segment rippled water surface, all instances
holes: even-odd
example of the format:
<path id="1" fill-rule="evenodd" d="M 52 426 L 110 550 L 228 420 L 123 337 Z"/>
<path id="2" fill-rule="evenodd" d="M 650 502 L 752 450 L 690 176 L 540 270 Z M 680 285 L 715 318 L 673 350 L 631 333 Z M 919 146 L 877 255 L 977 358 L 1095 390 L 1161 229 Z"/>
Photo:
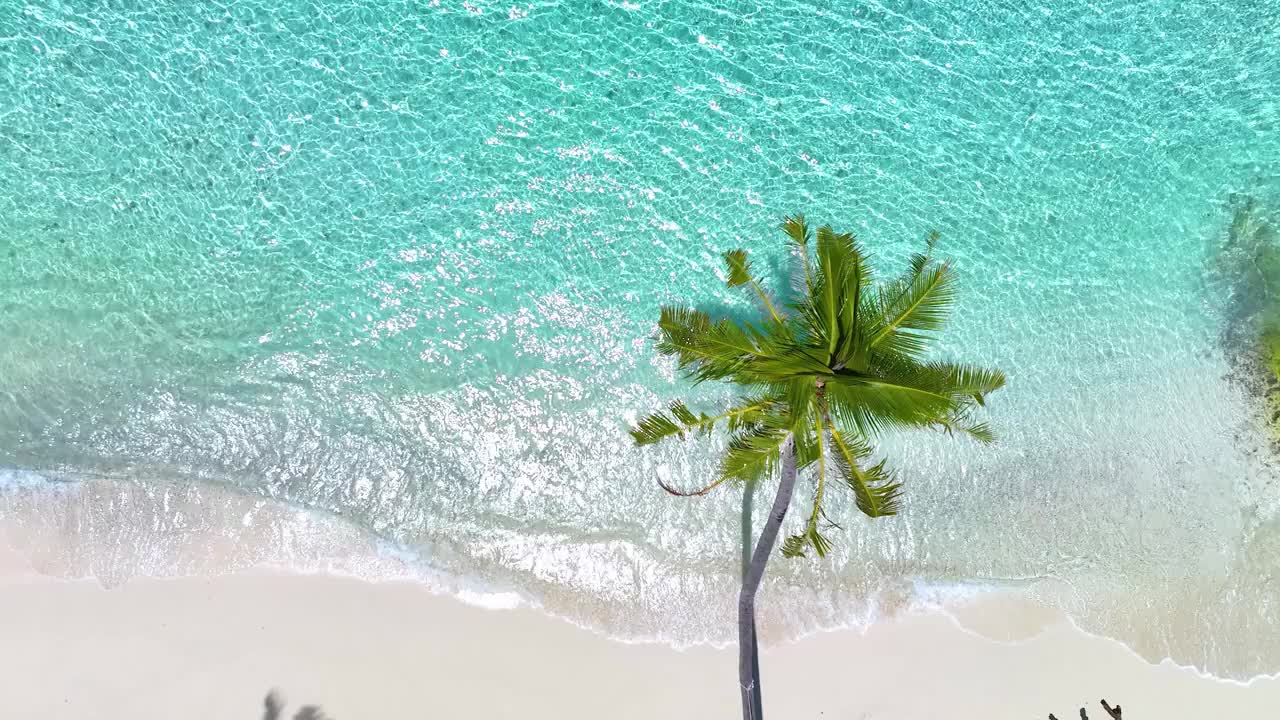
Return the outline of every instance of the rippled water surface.
<path id="1" fill-rule="evenodd" d="M 505 589 L 610 633 L 685 641 L 728 638 L 735 580 L 738 496 L 676 501 L 653 482 L 696 483 L 712 471 L 717 443 L 633 450 L 626 421 L 690 390 L 650 348 L 657 305 L 674 300 L 738 312 L 752 306 L 718 280 L 718 253 L 739 246 L 755 252 L 771 286 L 784 288 L 789 262 L 774 226 L 792 211 L 857 232 L 885 268 L 897 268 L 933 227 L 965 279 L 959 315 L 942 351 L 1006 369 L 1011 384 L 988 404 L 1002 441 L 991 450 L 928 435 L 886 442 L 909 482 L 905 513 L 873 524 L 848 511 L 833 558 L 775 563 L 766 600 L 771 637 L 866 620 L 925 585 L 1017 586 L 1068 609 L 1084 628 L 1122 639 L 1153 660 L 1167 656 L 1236 678 L 1280 670 L 1280 490 L 1220 341 L 1225 314 L 1205 267 L 1243 195 L 1274 209 L 1280 186 L 1280 3 L 1118 2 L 856 4 L 836 11 L 778 0 L 755 4 L 252 1 L 212 4 L 119 1 L 107 3 L 33 3 L 0 11 L 0 462 L 51 478 L 92 477 L 92 492 L 11 479 L 1 507 L 39 527 L 75 527 L 114 551 L 76 566 L 113 579 L 191 569 L 172 544 L 198 526 L 235 544 L 279 545 L 244 557 L 289 561 L 305 512 L 236 519 L 268 497 L 410 554 L 435 572 Z M 691 396 L 713 405 L 724 391 L 703 387 Z"/>

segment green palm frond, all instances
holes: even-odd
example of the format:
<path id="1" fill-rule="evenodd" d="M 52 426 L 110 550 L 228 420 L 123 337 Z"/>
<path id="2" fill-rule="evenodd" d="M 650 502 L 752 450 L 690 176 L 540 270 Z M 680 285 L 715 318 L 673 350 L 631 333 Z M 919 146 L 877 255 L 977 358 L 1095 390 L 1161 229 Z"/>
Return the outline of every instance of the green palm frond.
<path id="1" fill-rule="evenodd" d="M 706 338 L 714 324 L 708 313 L 681 306 L 663 306 L 660 310 L 660 316 L 658 324 L 659 336 L 655 348 L 662 355 L 676 357 L 681 370 L 693 365 L 712 365 L 720 377 L 729 377 L 741 361 L 739 355 L 749 353 L 753 348 L 747 347 L 735 348 L 735 352 L 713 352 L 707 345 Z"/>
<path id="2" fill-rule="evenodd" d="M 922 382 L 926 376 L 931 376 L 929 380 L 937 389 L 958 397 L 965 396 L 970 397 L 980 405 L 985 405 L 985 396 L 1003 387 L 1006 380 L 1004 372 L 965 364 L 931 362 L 920 366 Z"/>
<path id="3" fill-rule="evenodd" d="M 725 419 L 730 430 L 738 436 L 747 437 L 770 428 L 782 428 L 786 421 L 785 413 L 779 413 L 784 408 L 777 397 L 766 394 L 744 400 L 732 409 L 715 416 L 694 413 L 678 401 L 671 403 L 671 414 L 655 413 L 641 421 L 637 428 L 632 430 L 632 435 L 638 445 L 650 444 L 675 435 L 684 438 L 686 434 L 695 431 L 703 433 L 710 432 L 716 423 Z M 659 479 L 657 484 L 670 494 L 683 497 L 704 495 L 725 482 L 733 480 L 756 479 L 745 475 L 745 469 L 741 475 L 733 475 L 722 472 L 716 480 L 700 488 L 689 490 L 678 489 Z M 771 471 L 770 459 L 766 458 L 766 463 L 760 468 L 751 472 L 763 473 Z"/>
<path id="4" fill-rule="evenodd" d="M 660 354 L 676 357 L 679 368 L 689 373 L 697 381 L 728 379 L 748 369 L 752 363 L 776 358 L 783 349 L 767 345 L 768 335 L 750 332 L 727 318 L 713 322 L 707 313 L 679 306 L 664 306 L 660 312 L 658 341 L 655 347 Z"/>
<path id="5" fill-rule="evenodd" d="M 866 345 L 861 319 L 863 308 L 870 306 L 868 298 L 871 275 L 868 261 L 852 234 L 837 233 L 826 225 L 817 230 L 817 265 L 808 295 L 795 304 L 806 333 L 804 344 L 823 353 L 832 367 L 843 367 L 858 362 L 855 358 Z"/>
<path id="6" fill-rule="evenodd" d="M 642 446 L 656 443 L 673 436 L 679 436 L 682 440 L 687 434 L 695 432 L 708 433 L 713 427 L 716 419 L 704 413 L 695 414 L 681 401 L 676 400 L 670 404 L 667 412 L 655 412 L 640 420 L 635 428 L 630 431 L 636 444 Z"/>
<path id="7" fill-rule="evenodd" d="M 808 547 L 813 547 L 819 557 L 825 557 L 832 545 L 829 539 L 823 535 L 816 527 L 807 528 L 803 533 L 786 537 L 782 547 L 781 554 L 786 558 L 806 557 Z"/>
<path id="8" fill-rule="evenodd" d="M 978 420 L 972 416 L 971 408 L 967 407 L 951 415 L 939 418 L 933 423 L 949 435 L 959 433 L 964 434 L 984 444 L 992 444 L 995 440 L 994 433 L 987 422 Z"/>
<path id="9" fill-rule="evenodd" d="M 782 556 L 786 558 L 793 558 L 806 556 L 805 549 L 807 545 L 807 539 L 803 534 L 788 536 L 783 543 L 781 551 Z"/>
<path id="10" fill-rule="evenodd" d="M 838 367 L 864 368 L 869 348 L 863 313 L 874 304 L 871 291 L 872 274 L 867 257 L 850 235 L 848 250 L 850 256 L 846 263 L 847 272 L 844 280 L 845 288 L 845 302 L 840 316 L 841 340 L 836 350 L 834 364 Z"/>
<path id="11" fill-rule="evenodd" d="M 793 427 L 804 426 L 808 422 L 807 418 L 814 409 L 817 399 L 816 387 L 812 376 L 798 376 L 786 384 L 786 397 L 787 405 Z"/>
<path id="12" fill-rule="evenodd" d="M 835 370 L 819 359 L 820 355 L 806 346 L 794 345 L 778 351 L 776 355 L 754 362 L 742 375 L 744 381 L 755 383 L 775 383 L 786 384 L 797 377 L 806 376 L 830 375 Z"/>
<path id="13" fill-rule="evenodd" d="M 826 345 L 828 355 L 834 355 L 839 344 L 842 311 L 848 303 L 845 294 L 846 275 L 849 271 L 848 263 L 854 253 L 853 246 L 853 236 L 837 234 L 828 226 L 822 226 L 817 232 L 817 251 L 819 275 L 813 295 L 821 325 L 817 328 Z"/>
<path id="14" fill-rule="evenodd" d="M 1005 381 L 1004 373 L 971 365 L 943 362 L 918 363 L 902 358 L 883 358 L 877 363 L 878 379 L 900 386 L 911 388 L 950 398 L 962 405 L 973 401 L 983 404 L 986 395 L 1002 387 Z"/>
<path id="15" fill-rule="evenodd" d="M 642 446 L 656 443 L 669 437 L 676 436 L 683 438 L 685 430 L 673 419 L 664 412 L 655 412 L 641 419 L 635 427 L 631 429 L 630 433 L 636 445 Z"/>
<path id="16" fill-rule="evenodd" d="M 876 354 L 891 361 L 905 360 L 911 362 L 919 362 L 929 351 L 932 338 L 928 334 L 900 328 L 891 332 L 886 339 L 882 339 L 874 350 L 868 347 L 867 355 Z M 878 366 L 878 362 L 874 360 L 868 362 L 868 366 Z M 878 325 L 876 332 L 884 328 L 884 325 Z"/>
<path id="17" fill-rule="evenodd" d="M 808 246 L 811 236 L 808 226 L 802 214 L 798 214 L 784 219 L 781 228 L 787 235 L 796 247 L 802 260 L 803 275 L 805 282 L 803 289 L 804 293 L 812 290 L 814 281 L 808 253 Z"/>
<path id="18" fill-rule="evenodd" d="M 776 323 L 783 323 L 782 317 L 778 313 L 772 302 L 759 283 L 751 273 L 751 265 L 747 251 L 740 249 L 724 252 L 723 256 L 728 270 L 727 286 L 732 288 L 749 284 L 770 314 L 772 320 Z"/>
<path id="19" fill-rule="evenodd" d="M 943 327 L 955 299 L 955 285 L 953 273 L 947 263 L 933 265 L 927 263 L 920 270 L 889 284 L 879 291 L 877 305 L 879 310 L 877 326 L 869 341 L 871 349 L 881 345 L 900 353 L 918 356 L 923 348 L 924 332 L 935 332 Z"/>
<path id="20" fill-rule="evenodd" d="M 863 437 L 875 437 L 888 430 L 940 425 L 965 432 L 972 428 L 980 440 L 983 436 L 981 423 L 965 422 L 958 419 L 970 404 L 984 402 L 985 396 L 1003 386 L 1005 379 L 1003 373 L 967 365 L 948 363 L 915 363 L 901 358 L 889 359 L 882 356 L 877 363 L 878 375 L 871 376 L 852 373 L 838 373 L 828 381 L 826 394 L 831 411 L 845 428 L 854 428 Z"/>
<path id="21" fill-rule="evenodd" d="M 679 399 L 670 403 L 667 412 L 658 411 L 642 418 L 632 430 L 631 434 L 637 445 L 649 445 L 674 436 L 684 439 L 687 435 L 695 433 L 704 434 L 711 432 L 717 422 L 724 420 L 731 431 L 753 426 L 765 421 L 771 411 L 779 406 L 780 400 L 776 395 L 765 394 L 743 399 L 739 404 L 724 412 L 711 417 L 705 413 L 694 413 Z"/>
<path id="22" fill-rule="evenodd" d="M 732 432 L 751 427 L 768 422 L 770 417 L 786 409 L 780 405 L 781 400 L 778 395 L 771 393 L 764 393 L 742 399 L 732 408 L 714 419 L 726 419 L 728 429 Z"/>
<path id="23" fill-rule="evenodd" d="M 747 251 L 740 249 L 724 252 L 723 257 L 729 270 L 727 283 L 728 287 L 738 287 L 752 282 L 752 277 L 750 271 L 750 262 Z"/>
<path id="24" fill-rule="evenodd" d="M 792 434 L 794 441 L 794 455 L 796 463 L 797 471 L 802 471 L 817 462 L 819 450 L 816 437 L 812 431 L 812 425 L 801 425 L 792 427 Z"/>
<path id="25" fill-rule="evenodd" d="M 786 217 L 780 227 L 795 245 L 802 249 L 806 249 L 811 238 L 811 234 L 807 223 L 803 214 L 798 214 Z"/>
<path id="26" fill-rule="evenodd" d="M 811 294 L 810 298 L 797 304 L 793 308 L 799 317 L 802 333 L 798 336 L 802 346 L 809 350 L 814 357 L 829 361 L 835 356 L 829 349 L 831 336 L 838 337 L 838 328 L 830 324 L 828 318 L 824 315 L 822 306 L 813 300 L 818 291 L 826 293 L 825 278 L 819 273 L 814 280 L 815 294 Z"/>
<path id="27" fill-rule="evenodd" d="M 814 416 L 814 430 L 817 441 L 818 452 L 816 485 L 813 506 L 808 523 L 807 535 L 813 540 L 819 537 L 817 529 L 818 519 L 823 511 L 828 463 L 827 453 L 824 438 L 826 431 L 821 416 Z M 820 556 L 825 556 L 825 549 L 818 544 L 815 548 Z"/>
<path id="28" fill-rule="evenodd" d="M 909 262 L 909 266 L 913 275 L 921 273 L 924 269 L 932 260 L 933 252 L 940 238 L 940 233 L 935 230 L 931 230 L 926 237 L 926 249 L 924 253 L 913 253 Z"/>
<path id="29" fill-rule="evenodd" d="M 916 387 L 899 377 L 863 377 L 838 375 L 828 380 L 826 387 L 826 397 L 831 413 L 843 427 L 855 429 L 862 436 L 875 437 L 888 430 L 924 427 L 933 424 L 937 418 L 951 415 L 959 405 L 951 395 L 938 392 L 931 388 Z"/>
<path id="30" fill-rule="evenodd" d="M 815 416 L 813 425 L 816 453 L 816 480 L 813 504 L 804 531 L 800 534 L 789 537 L 785 542 L 783 548 L 783 555 L 789 557 L 804 556 L 808 547 L 812 547 L 820 557 L 825 557 L 831 545 L 829 541 L 820 533 L 819 520 L 824 514 L 823 506 L 825 498 L 826 483 L 829 461 L 824 440 L 825 430 L 821 417 Z"/>
<path id="31" fill-rule="evenodd" d="M 848 436 L 833 428 L 830 433 L 834 445 L 837 451 L 834 456 L 834 465 L 854 494 L 857 507 L 868 516 L 874 518 L 897 514 L 902 487 L 886 468 L 886 460 L 864 468 L 862 464 L 873 454 L 870 445 L 858 438 Z"/>
<path id="32" fill-rule="evenodd" d="M 789 434 L 787 428 L 767 425 L 762 425 L 757 427 L 736 433 L 731 440 L 720 465 L 718 481 L 753 482 L 772 473 L 777 466 L 780 459 L 780 450 Z"/>

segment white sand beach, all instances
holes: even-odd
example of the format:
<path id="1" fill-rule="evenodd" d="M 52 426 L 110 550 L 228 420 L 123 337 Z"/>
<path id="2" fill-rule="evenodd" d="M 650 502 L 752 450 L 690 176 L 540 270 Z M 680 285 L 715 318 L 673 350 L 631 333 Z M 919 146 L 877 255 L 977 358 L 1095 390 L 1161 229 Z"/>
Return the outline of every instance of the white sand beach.
<path id="1" fill-rule="evenodd" d="M 0 554 L 0 639 L 0 715 L 6 718 L 257 719 L 267 690 L 278 687 L 293 708 L 317 703 L 335 720 L 405 717 L 444 718 L 728 718 L 737 715 L 733 650 L 702 647 L 681 652 L 661 645 L 619 643 L 530 609 L 487 610 L 431 593 L 414 584 L 262 572 L 170 579 L 134 579 L 109 591 L 93 581 L 39 577 L 16 552 Z M 1246 685 L 1209 679 L 1170 664 L 1151 666 L 1116 642 L 1084 635 L 1059 618 L 994 600 L 959 613 L 962 620 L 992 634 L 1029 639 L 999 643 L 971 633 L 943 613 L 913 614 L 877 624 L 867 632 L 832 631 L 766 649 L 762 658 L 767 708 L 771 717 L 869 720 L 1045 718 L 1050 711 L 1065 720 L 1087 703 L 1092 718 L 1104 717 L 1098 698 L 1123 705 L 1125 720 L 1275 717 L 1280 710 L 1280 680 L 1262 678 Z"/>
<path id="2" fill-rule="evenodd" d="M 467 588 L 428 584 L 399 561 L 379 555 L 370 539 L 332 518 L 209 488 L 185 495 L 100 481 L 8 494 L 0 516 L 0 718 L 51 718 L 259 720 L 265 693 L 278 687 L 293 709 L 316 703 L 334 720 L 392 717 L 463 718 L 732 718 L 738 714 L 734 648 L 677 650 L 662 644 L 618 642 L 532 608 L 488 609 L 464 603 L 448 592 Z M 765 646 L 761 661 L 770 718 L 867 720 L 1046 718 L 1074 720 L 1083 704 L 1095 720 L 1104 717 L 1098 699 L 1122 704 L 1125 720 L 1222 717 L 1271 718 L 1280 713 L 1280 679 L 1262 678 L 1247 684 L 1212 679 L 1172 664 L 1153 665 L 1117 642 L 1084 634 L 1055 609 L 1033 605 L 1019 595 L 987 595 L 939 610 L 902 611 L 868 629 L 827 632 Z M 269 569 L 281 567 L 337 570 L 305 574 Z M 157 523 L 156 502 L 167 506 L 169 522 Z"/>

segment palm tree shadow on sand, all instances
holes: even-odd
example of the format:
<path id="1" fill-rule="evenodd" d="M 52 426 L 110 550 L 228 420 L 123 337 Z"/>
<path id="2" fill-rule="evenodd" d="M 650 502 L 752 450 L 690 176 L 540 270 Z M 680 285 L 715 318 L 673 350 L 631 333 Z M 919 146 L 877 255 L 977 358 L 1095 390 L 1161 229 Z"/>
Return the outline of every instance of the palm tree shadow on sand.
<path id="1" fill-rule="evenodd" d="M 276 690 L 272 690 L 264 697 L 264 711 L 261 720 L 285 720 L 284 712 L 285 702 Z M 292 720 L 335 720 L 325 714 L 319 706 L 307 705 L 302 707 L 292 716 Z"/>
<path id="2" fill-rule="evenodd" d="M 271 690 L 264 699 L 264 709 L 263 720 L 284 720 L 284 702 L 277 691 Z M 302 707 L 293 715 L 293 720 L 335 720 L 323 713 L 319 706 L 308 705 Z M 1122 709 L 1120 705 L 1111 706 L 1104 698 L 1100 703 L 1112 720 L 1122 720 Z M 1090 720 L 1085 708 L 1079 710 L 1081 720 Z M 1048 714 L 1049 720 L 1059 720 L 1053 713 Z"/>
<path id="3" fill-rule="evenodd" d="M 1122 720 L 1122 709 L 1120 705 L 1111 706 L 1104 698 L 1100 701 L 1103 708 L 1112 720 Z M 1081 720 L 1090 720 L 1085 708 L 1080 708 L 1079 713 Z M 1050 713 L 1048 716 L 1049 720 L 1059 720 L 1054 714 Z"/>

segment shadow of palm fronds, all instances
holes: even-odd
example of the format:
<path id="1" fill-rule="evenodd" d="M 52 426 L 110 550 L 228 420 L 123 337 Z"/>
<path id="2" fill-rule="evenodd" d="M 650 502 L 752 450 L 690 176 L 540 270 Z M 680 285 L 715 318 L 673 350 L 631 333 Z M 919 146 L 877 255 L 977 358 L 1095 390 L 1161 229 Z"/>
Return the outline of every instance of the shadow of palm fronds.
<path id="1" fill-rule="evenodd" d="M 1100 701 L 1102 706 L 1112 720 L 1122 720 L 1122 709 L 1120 705 L 1111 706 L 1104 698 Z M 1079 710 L 1081 720 L 1090 720 L 1085 708 Z M 1050 713 L 1048 717 L 1051 720 L 1059 720 L 1054 714 Z"/>
<path id="2" fill-rule="evenodd" d="M 283 720 L 285 703 L 276 690 L 271 690 L 264 699 L 264 707 L 263 720 Z M 293 716 L 293 720 L 334 720 L 323 713 L 319 706 L 307 705 L 300 708 Z"/>

